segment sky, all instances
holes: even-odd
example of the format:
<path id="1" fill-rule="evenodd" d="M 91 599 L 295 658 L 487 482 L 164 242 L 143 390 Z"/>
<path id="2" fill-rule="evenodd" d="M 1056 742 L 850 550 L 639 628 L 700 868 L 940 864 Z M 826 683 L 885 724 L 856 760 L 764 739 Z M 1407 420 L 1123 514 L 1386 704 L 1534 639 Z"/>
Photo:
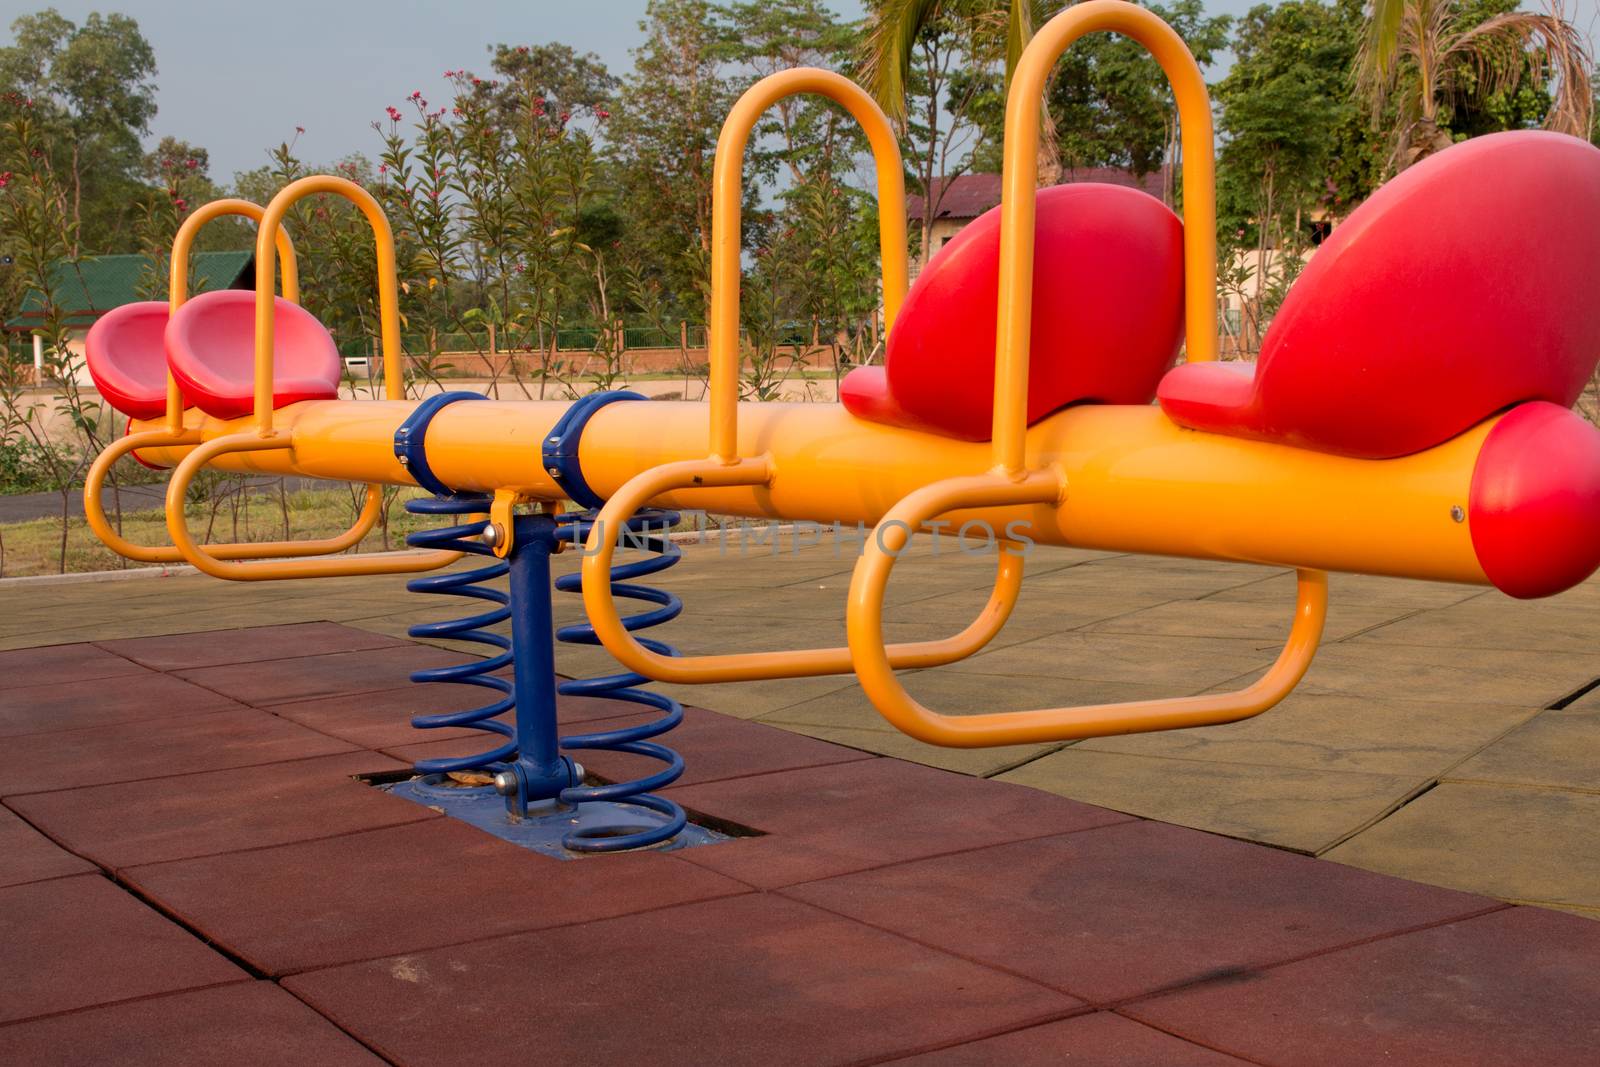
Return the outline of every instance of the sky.
<path id="1" fill-rule="evenodd" d="M 209 149 L 212 177 L 226 184 L 234 173 L 266 164 L 266 150 L 304 128 L 296 153 L 309 163 L 328 163 L 356 150 L 375 156 L 379 145 L 369 124 L 416 89 L 430 99 L 446 100 L 445 69 L 487 69 L 487 46 L 496 42 L 519 44 L 559 41 L 596 54 L 619 76 L 631 68 L 630 50 L 641 44 L 640 20 L 647 0 L 274 0 L 267 4 L 235 0 L 0 0 L 0 38 L 10 44 L 9 27 L 15 17 L 52 6 L 79 23 L 91 11 L 116 11 L 135 17 L 158 56 L 158 111 L 151 140 L 169 134 Z M 1576 23 L 1594 35 L 1597 0 L 1568 0 L 1577 4 Z M 1241 14 L 1253 0 L 1206 0 L 1211 12 Z M 841 17 L 861 16 L 862 0 L 828 0 Z"/>

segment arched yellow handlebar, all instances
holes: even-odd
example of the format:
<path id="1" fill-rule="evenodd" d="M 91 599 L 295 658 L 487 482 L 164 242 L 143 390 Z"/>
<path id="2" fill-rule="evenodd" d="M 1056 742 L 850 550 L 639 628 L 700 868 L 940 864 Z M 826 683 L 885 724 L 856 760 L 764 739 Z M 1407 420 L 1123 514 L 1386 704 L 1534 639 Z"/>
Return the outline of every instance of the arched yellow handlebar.
<path id="1" fill-rule="evenodd" d="M 922 740 L 947 746 L 974 747 L 1061 740 L 1234 721 L 1264 711 L 1285 697 L 1305 674 L 1318 646 L 1326 614 L 1327 582 L 1321 571 L 1300 570 L 1295 617 L 1287 643 L 1267 675 L 1249 687 L 1232 693 L 1130 703 L 955 716 L 939 715 L 917 702 L 899 682 L 882 633 L 883 600 L 893 563 L 915 529 L 942 514 L 972 507 L 1048 503 L 1059 505 L 1069 490 L 1060 472 L 1026 468 L 1028 376 L 1030 352 L 1039 109 L 1048 74 L 1069 44 L 1091 31 L 1118 31 L 1146 46 L 1167 74 L 1178 109 L 1183 149 L 1184 239 L 1187 352 L 1190 361 L 1216 358 L 1214 143 L 1210 110 L 1202 74 L 1182 39 L 1159 16 L 1122 0 L 1087 0 L 1056 15 L 1029 43 L 1016 67 L 1007 103 L 1003 167 L 992 467 L 988 473 L 942 480 L 908 495 L 882 518 L 854 568 L 847 610 L 847 639 L 857 676 L 873 705 L 896 727 Z"/>
<path id="2" fill-rule="evenodd" d="M 885 114 L 862 88 L 836 73 L 812 67 L 770 74 L 746 91 L 732 108 L 719 137 L 713 175 L 709 409 L 711 454 L 707 459 L 668 464 L 644 472 L 624 484 L 601 510 L 585 549 L 583 588 L 586 612 L 603 645 L 627 668 L 660 680 L 695 683 L 849 673 L 851 665 L 849 648 L 839 647 L 728 655 L 667 657 L 650 651 L 629 633 L 620 618 L 607 576 L 628 516 L 656 496 L 676 489 L 770 484 L 776 474 L 769 456 L 741 457 L 738 448 L 740 261 L 743 156 L 751 130 L 764 112 L 777 101 L 802 91 L 821 94 L 844 106 L 865 130 L 876 166 L 886 331 L 892 328 L 908 286 L 903 169 L 897 141 Z M 1021 579 L 1021 558 L 1001 552 L 993 596 L 974 622 L 955 636 L 943 640 L 893 646 L 886 651 L 897 667 L 925 667 L 950 663 L 975 653 L 999 632 L 1016 601 Z"/>
<path id="3" fill-rule="evenodd" d="M 84 500 L 86 519 L 91 529 L 103 543 L 123 557 L 147 563 L 173 563 L 186 559 L 178 546 L 142 546 L 123 538 L 106 516 L 101 496 L 106 478 L 118 459 L 141 448 L 199 444 L 200 430 L 185 427 L 182 394 L 169 369 L 167 376 L 166 428 L 126 435 L 105 448 L 91 465 L 85 479 Z M 369 491 L 366 503 L 352 528 L 338 537 L 306 541 L 223 544 L 207 546 L 207 551 L 218 559 L 236 559 L 307 556 L 341 552 L 360 542 L 375 525 L 381 505 L 381 495 Z M 189 215 L 179 227 L 173 243 L 169 276 L 169 311 L 174 314 L 188 298 L 188 254 L 201 227 L 221 216 L 244 216 L 260 223 L 265 213 L 263 207 L 241 199 L 223 199 L 205 204 Z M 296 254 L 287 230 L 280 225 L 273 240 L 282 266 L 282 288 L 285 299 L 299 302 Z"/>
<path id="4" fill-rule="evenodd" d="M 262 580 L 418 572 L 445 566 L 461 557 L 459 552 L 436 551 L 404 556 L 343 559 L 261 559 L 255 562 L 234 562 L 197 544 L 188 530 L 185 503 L 189 484 L 207 462 L 229 453 L 293 448 L 293 435 L 273 428 L 274 268 L 275 236 L 292 204 L 314 193 L 335 193 L 354 203 L 364 213 L 375 235 L 381 340 L 388 399 L 404 399 L 404 388 L 394 244 L 391 228 L 378 202 L 358 184 L 336 176 L 320 175 L 299 179 L 278 192 L 263 213 L 255 247 L 256 266 L 254 431 L 228 435 L 198 445 L 177 467 L 168 486 L 165 504 L 168 531 L 182 557 L 207 575 L 234 580 Z M 278 549 L 276 556 L 301 556 L 342 549 L 358 542 L 373 526 L 382 508 L 382 486 L 371 484 L 360 516 L 351 531 L 331 541 L 307 542 L 287 552 Z"/>

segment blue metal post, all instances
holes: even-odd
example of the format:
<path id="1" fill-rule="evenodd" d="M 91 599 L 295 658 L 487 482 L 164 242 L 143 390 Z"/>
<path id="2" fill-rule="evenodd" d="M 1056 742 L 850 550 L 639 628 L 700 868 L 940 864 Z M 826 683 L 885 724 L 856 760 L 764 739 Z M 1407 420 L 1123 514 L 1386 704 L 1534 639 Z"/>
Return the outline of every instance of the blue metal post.
<path id="1" fill-rule="evenodd" d="M 510 585 L 516 733 L 518 755 L 511 768 L 518 780 L 518 794 L 507 796 L 507 804 L 513 815 L 525 816 L 528 803 L 555 799 L 563 789 L 579 784 L 572 760 L 561 754 L 557 725 L 550 555 L 556 543 L 556 521 L 544 514 L 514 516 L 514 540 L 510 558 Z"/>

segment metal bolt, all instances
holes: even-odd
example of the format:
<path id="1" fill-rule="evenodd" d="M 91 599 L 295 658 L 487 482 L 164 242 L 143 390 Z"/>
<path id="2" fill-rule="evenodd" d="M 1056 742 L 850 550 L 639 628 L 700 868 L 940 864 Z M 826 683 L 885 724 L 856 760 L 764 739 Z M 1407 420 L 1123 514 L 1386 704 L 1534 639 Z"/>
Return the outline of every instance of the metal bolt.
<path id="1" fill-rule="evenodd" d="M 409 459 L 406 455 L 402 454 L 397 457 L 399 463 L 403 466 L 409 466 Z"/>
<path id="2" fill-rule="evenodd" d="M 1463 508 L 1458 505 L 1453 505 L 1450 511 L 1451 518 L 1458 523 L 1465 522 L 1466 514 Z"/>
<path id="3" fill-rule="evenodd" d="M 517 781 L 515 775 L 508 771 L 502 771 L 495 774 L 493 780 L 493 786 L 499 795 L 514 795 L 517 790 Z"/>
<path id="4" fill-rule="evenodd" d="M 486 544 L 492 547 L 496 545 L 500 542 L 502 532 L 500 526 L 496 524 L 489 524 L 484 530 L 481 536 L 481 540 Z"/>
<path id="5" fill-rule="evenodd" d="M 557 479 L 560 475 L 559 468 L 551 467 L 547 469 L 547 473 L 552 477 Z"/>
<path id="6" fill-rule="evenodd" d="M 547 439 L 549 444 L 559 444 L 562 439 L 558 436 L 552 436 Z"/>

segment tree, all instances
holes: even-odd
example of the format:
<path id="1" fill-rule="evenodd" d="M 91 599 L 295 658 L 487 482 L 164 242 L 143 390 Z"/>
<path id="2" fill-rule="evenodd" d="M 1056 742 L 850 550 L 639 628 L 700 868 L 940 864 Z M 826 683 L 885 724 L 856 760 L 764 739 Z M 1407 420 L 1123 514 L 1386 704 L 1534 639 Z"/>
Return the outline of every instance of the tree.
<path id="1" fill-rule="evenodd" d="M 1594 103 L 1589 81 L 1594 65 L 1585 39 L 1554 0 L 1545 13 L 1514 11 L 1516 0 L 1475 4 L 1461 0 L 1372 0 L 1368 25 L 1355 66 L 1357 90 L 1375 111 L 1392 100 L 1396 104 L 1392 165 L 1398 170 L 1452 143 L 1452 119 L 1462 110 L 1500 96 L 1505 122 L 1515 122 L 1524 108 L 1507 99 L 1523 88 L 1539 90 L 1553 80 L 1555 89 L 1542 124 L 1553 130 L 1587 137 L 1592 121 Z"/>
<path id="2" fill-rule="evenodd" d="M 69 254 L 77 256 L 85 249 L 112 248 L 140 197 L 141 140 L 155 114 L 155 55 L 132 17 L 92 14 L 80 26 L 49 9 L 16 19 L 11 26 L 15 44 L 0 50 L 0 90 L 15 92 L 32 101 L 35 115 L 49 142 L 69 197 L 69 208 L 78 232 Z"/>
<path id="3" fill-rule="evenodd" d="M 650 0 L 641 27 L 647 39 L 634 53 L 635 65 L 606 130 L 629 220 L 627 242 L 657 269 L 678 306 L 702 321 L 707 313 L 713 161 L 719 129 L 737 94 L 727 71 L 736 51 L 716 8 L 705 0 Z"/>

